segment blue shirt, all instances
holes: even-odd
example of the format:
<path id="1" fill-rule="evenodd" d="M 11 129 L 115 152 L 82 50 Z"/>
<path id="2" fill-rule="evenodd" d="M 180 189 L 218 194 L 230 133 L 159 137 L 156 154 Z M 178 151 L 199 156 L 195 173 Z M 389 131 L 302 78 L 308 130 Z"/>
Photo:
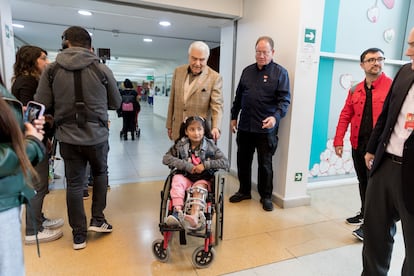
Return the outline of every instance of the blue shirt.
<path id="1" fill-rule="evenodd" d="M 280 121 L 286 114 L 290 101 L 290 89 L 288 73 L 286 69 L 272 61 L 261 69 L 258 68 L 256 63 L 247 67 L 243 70 L 236 92 L 236 94 L 231 111 L 231 119 L 236 120 L 240 111 L 240 118 L 238 124 L 238 129 L 242 131 L 258 133 L 268 133 L 274 129 L 262 129 L 262 121 L 269 116 L 273 116 L 277 119 L 275 127 L 278 127 Z"/>

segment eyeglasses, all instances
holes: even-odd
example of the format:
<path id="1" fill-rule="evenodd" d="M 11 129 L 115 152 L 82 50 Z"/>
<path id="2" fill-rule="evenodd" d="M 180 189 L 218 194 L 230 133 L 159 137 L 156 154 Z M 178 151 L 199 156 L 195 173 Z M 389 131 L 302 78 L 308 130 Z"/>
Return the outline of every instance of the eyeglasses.
<path id="1" fill-rule="evenodd" d="M 256 51 L 255 54 L 256 52 L 256 56 L 263 56 L 261 55 L 266 56 L 267 56 L 272 52 L 270 51 Z"/>
<path id="2" fill-rule="evenodd" d="M 376 62 L 380 63 L 384 62 L 385 58 L 386 57 L 381 57 L 377 58 L 370 58 L 362 62 L 370 64 L 375 64 Z"/>

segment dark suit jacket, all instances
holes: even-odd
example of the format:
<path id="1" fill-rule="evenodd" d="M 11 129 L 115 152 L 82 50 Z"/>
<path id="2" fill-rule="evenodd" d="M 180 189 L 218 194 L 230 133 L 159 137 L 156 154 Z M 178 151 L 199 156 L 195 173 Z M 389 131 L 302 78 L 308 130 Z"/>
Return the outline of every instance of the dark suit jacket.
<path id="1" fill-rule="evenodd" d="M 369 140 L 367 147 L 367 152 L 371 153 L 375 153 L 375 157 L 373 166 L 371 170 L 371 176 L 375 173 L 384 158 L 385 150 L 388 144 L 402 106 L 409 90 L 414 82 L 414 72 L 411 67 L 411 63 L 410 63 L 403 66 L 399 71 L 394 79 L 388 95 L 385 101 L 384 106 Z M 414 134 L 411 134 L 405 142 L 403 152 L 402 177 L 402 183 L 403 195 L 406 207 L 410 213 L 414 214 Z"/>

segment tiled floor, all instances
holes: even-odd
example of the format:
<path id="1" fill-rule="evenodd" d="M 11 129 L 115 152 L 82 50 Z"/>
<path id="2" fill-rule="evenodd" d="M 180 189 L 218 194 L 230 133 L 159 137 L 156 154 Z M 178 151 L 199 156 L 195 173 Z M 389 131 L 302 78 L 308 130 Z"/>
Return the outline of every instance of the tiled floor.
<path id="1" fill-rule="evenodd" d="M 350 234 L 354 228 L 344 223 L 344 219 L 354 213 L 359 208 L 357 184 L 310 190 L 311 205 L 288 209 L 275 208 L 273 212 L 263 212 L 256 193 L 252 194 L 254 199 L 235 204 L 228 203 L 228 197 L 237 190 L 237 180 L 231 176 L 227 176 L 224 192 L 224 233 L 222 242 L 215 247 L 216 253 L 215 260 L 209 268 L 197 269 L 192 266 L 191 260 L 194 249 L 203 244 L 203 239 L 188 237 L 187 245 L 180 245 L 176 234 L 170 245 L 171 256 L 168 263 L 162 263 L 153 258 L 151 245 L 154 240 L 162 237 L 158 228 L 160 193 L 165 178 L 168 174 L 168 168 L 161 163 L 161 158 L 172 143 L 167 139 L 164 119 L 152 115 L 152 109 L 144 103 L 139 118 L 141 137 L 137 140 L 120 141 L 119 134 L 121 120 L 111 113 L 111 129 L 109 163 L 109 179 L 111 187 L 108 193 L 108 204 L 105 213 L 109 222 L 113 224 L 115 230 L 110 234 L 88 233 L 87 249 L 77 251 L 73 251 L 71 230 L 67 222 L 64 181 L 58 180 L 51 186 L 53 190 L 46 198 L 44 210 L 48 217 L 64 217 L 66 222 L 63 228 L 64 237 L 54 242 L 40 244 L 41 258 L 37 257 L 36 246 L 25 246 L 25 256 L 27 275 L 260 275 L 329 275 L 361 275 L 361 252 L 362 244 Z M 399 275 L 404 253 L 401 234 L 397 233 L 396 241 L 390 275 Z M 56 171 L 63 175 L 63 161 L 56 161 Z M 84 201 L 88 216 L 90 212 L 91 198 Z"/>

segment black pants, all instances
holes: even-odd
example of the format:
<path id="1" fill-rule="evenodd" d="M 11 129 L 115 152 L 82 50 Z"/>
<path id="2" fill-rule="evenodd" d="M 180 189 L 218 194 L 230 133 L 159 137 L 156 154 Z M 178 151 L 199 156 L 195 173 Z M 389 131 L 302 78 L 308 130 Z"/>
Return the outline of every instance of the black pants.
<path id="1" fill-rule="evenodd" d="M 26 207 L 26 229 L 25 231 L 26 235 L 34 235 L 38 232 L 44 231 L 42 224 L 45 218 L 42 211 L 43 204 L 45 196 L 49 193 L 49 184 L 48 180 L 49 168 L 49 160 L 46 154 L 44 159 L 36 165 L 35 169 L 39 176 L 39 183 L 36 183 L 34 186 L 36 193 L 34 197 L 30 199 L 29 203 Z"/>
<path id="2" fill-rule="evenodd" d="M 238 144 L 237 155 L 238 176 L 240 184 L 239 192 L 246 194 L 251 194 L 252 163 L 254 154 L 257 150 L 258 172 L 258 178 L 257 182 L 258 186 L 258 191 L 262 199 L 263 198 L 271 198 L 273 187 L 273 170 L 272 159 L 277 147 L 277 142 L 278 140 L 275 131 L 271 133 L 254 133 L 241 131 L 237 131 L 237 146 Z"/>
<path id="3" fill-rule="evenodd" d="M 72 228 L 73 235 L 81 234 L 86 237 L 87 227 L 86 217 L 84 209 L 83 197 L 83 193 L 87 163 L 89 162 L 94 181 L 91 214 L 92 220 L 99 222 L 106 220 L 103 211 L 106 206 L 107 189 L 108 179 L 108 172 L 107 159 L 109 148 L 108 140 L 100 144 L 88 146 L 71 145 L 66 143 L 60 142 L 60 152 L 65 164 L 65 174 L 67 181 L 67 192 L 66 197 L 68 213 L 69 223 Z"/>
<path id="4" fill-rule="evenodd" d="M 123 119 L 123 123 L 122 134 L 126 136 L 128 132 L 131 132 L 133 136 L 136 129 L 136 112 L 134 111 L 123 111 L 122 113 Z"/>
<path id="5" fill-rule="evenodd" d="M 396 230 L 396 221 L 401 220 L 402 229 L 404 238 L 405 250 L 405 257 L 402 270 L 401 275 L 406 276 L 410 276 L 414 275 L 414 215 L 408 212 L 403 199 L 402 188 L 402 173 L 401 164 L 394 163 L 391 159 L 384 157 L 381 164 L 370 178 L 366 193 L 363 232 L 364 230 L 363 255 L 363 276 L 386 276 L 389 269 Z"/>
<path id="6" fill-rule="evenodd" d="M 365 196 L 368 183 L 369 173 L 365 163 L 365 147 L 358 147 L 358 149 L 352 149 L 352 154 L 353 162 L 357 177 L 359 184 L 359 190 L 361 202 L 361 214 L 363 215 L 364 212 Z"/>

